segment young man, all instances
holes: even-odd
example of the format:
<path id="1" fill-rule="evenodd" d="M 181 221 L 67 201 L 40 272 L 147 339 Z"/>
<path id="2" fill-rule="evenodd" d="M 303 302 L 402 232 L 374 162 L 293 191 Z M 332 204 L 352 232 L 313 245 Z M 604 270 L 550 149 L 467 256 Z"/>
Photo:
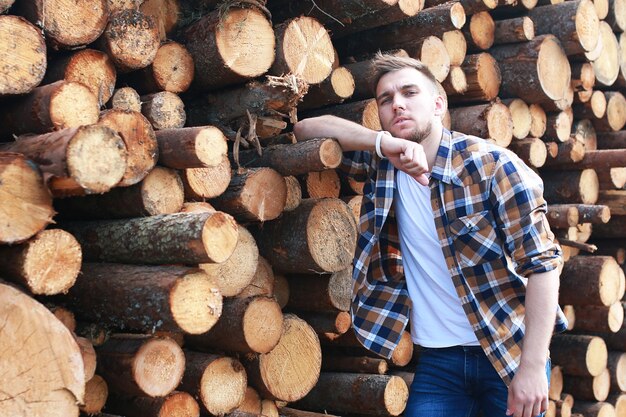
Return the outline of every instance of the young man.
<path id="1" fill-rule="evenodd" d="M 379 116 L 384 132 L 377 132 L 331 115 L 302 120 L 293 127 L 297 138 L 336 137 L 344 150 L 344 169 L 351 175 L 366 182 L 362 204 L 360 232 L 354 263 L 353 323 L 357 337 L 366 348 L 389 358 L 410 318 L 412 340 L 422 347 L 405 414 L 414 417 L 455 417 L 476 416 L 481 409 L 484 417 L 533 417 L 542 414 L 548 407 L 549 343 L 553 330 L 564 331 L 567 323 L 558 306 L 559 266 L 563 259 L 545 218 L 546 207 L 541 179 L 508 150 L 492 145 L 481 139 L 446 130 L 440 121 L 446 109 L 446 99 L 438 93 L 436 81 L 425 65 L 413 59 L 378 55 L 373 65 Z"/>

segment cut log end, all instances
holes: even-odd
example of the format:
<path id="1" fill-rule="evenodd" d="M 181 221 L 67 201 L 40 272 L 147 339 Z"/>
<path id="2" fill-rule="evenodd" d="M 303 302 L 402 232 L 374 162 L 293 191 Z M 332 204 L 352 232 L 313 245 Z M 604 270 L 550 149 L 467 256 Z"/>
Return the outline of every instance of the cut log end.
<path id="1" fill-rule="evenodd" d="M 598 17 L 593 1 L 587 0 L 582 0 L 578 7 L 575 18 L 575 24 L 578 40 L 585 51 L 590 51 L 594 49 L 599 41 L 600 31 L 600 20 Z"/>
<path id="2" fill-rule="evenodd" d="M 579 187 L 580 187 L 580 191 L 579 191 L 583 204 L 594 204 L 597 202 L 599 194 L 599 182 L 598 177 L 596 173 L 593 169 L 586 169 L 581 172 Z"/>
<path id="3" fill-rule="evenodd" d="M 529 106 L 532 122 L 531 120 L 530 136 L 539 138 L 543 136 L 546 130 L 547 121 L 547 117 L 545 112 L 541 106 L 537 104 L 532 104 Z"/>
<path id="4" fill-rule="evenodd" d="M 195 141 L 195 151 L 198 159 L 208 167 L 218 166 L 226 156 L 228 149 L 227 140 L 222 131 L 215 127 L 211 126 L 208 126 L 203 128 L 198 134 Z"/>
<path id="5" fill-rule="evenodd" d="M 135 379 L 138 386 L 146 395 L 154 397 L 167 395 L 175 389 L 179 384 L 182 378 L 185 367 L 185 357 L 183 352 L 179 345 L 172 339 L 157 339 L 156 338 L 148 341 L 143 344 L 135 356 L 132 366 Z"/>
<path id="6" fill-rule="evenodd" d="M 211 415 L 222 415 L 234 410 L 243 400 L 246 392 L 247 378 L 245 370 L 239 361 L 228 357 L 224 357 L 212 361 L 203 373 L 200 385 L 201 399 L 204 405 Z"/>
<path id="7" fill-rule="evenodd" d="M 552 36 L 547 36 L 542 41 L 540 46 L 537 61 L 537 71 L 542 89 L 545 95 L 553 100 L 560 100 L 564 98 L 570 84 L 570 75 L 571 71 L 568 59 L 558 40 Z"/>
<path id="8" fill-rule="evenodd" d="M 407 385 L 402 378 L 395 376 L 391 376 L 386 386 L 384 392 L 384 401 L 386 412 L 387 410 L 391 416 L 398 416 L 403 412 L 407 403 L 409 392 Z"/>
<path id="9" fill-rule="evenodd" d="M 326 140 L 320 147 L 320 160 L 324 166 L 331 169 L 339 166 L 341 162 L 342 156 L 342 148 L 336 140 Z"/>
<path id="10" fill-rule="evenodd" d="M 123 87 L 116 90 L 113 94 L 110 101 L 110 105 L 112 109 L 124 110 L 128 110 L 137 112 L 141 112 L 141 100 L 140 96 L 134 88 L 128 87 Z"/>
<path id="11" fill-rule="evenodd" d="M 594 337 L 589 343 L 586 351 L 585 360 L 586 367 L 590 375 L 595 376 L 600 375 L 606 367 L 608 358 L 608 352 L 604 340 L 598 337 Z"/>
<path id="12" fill-rule="evenodd" d="M 503 147 L 507 147 L 510 143 L 513 137 L 513 124 L 510 111 L 507 106 L 501 103 L 495 103 L 491 106 L 487 116 L 487 122 L 489 137 L 495 140 L 496 144 Z"/>
<path id="13" fill-rule="evenodd" d="M 248 212 L 253 214 L 255 220 L 261 221 L 261 222 L 277 218 L 283 211 L 287 195 L 286 185 L 283 177 L 275 170 L 268 168 L 259 168 L 254 171 L 245 183 L 244 188 L 241 194 L 241 202 Z"/>
<path id="14" fill-rule="evenodd" d="M 85 390 L 85 397 L 84 404 L 80 408 L 81 412 L 91 415 L 98 414 L 103 409 L 108 397 L 108 386 L 105 380 L 100 375 L 95 375 L 86 383 Z"/>
<path id="15" fill-rule="evenodd" d="M 482 50 L 487 50 L 493 45 L 495 36 L 495 24 L 494 20 L 489 13 L 485 11 L 486 12 L 480 12 L 473 15 L 470 20 L 469 31 L 474 45 Z"/>
<path id="16" fill-rule="evenodd" d="M 65 70 L 65 80 L 82 83 L 89 88 L 97 99 L 100 106 L 107 102 L 111 97 L 114 90 L 116 79 L 116 69 L 111 59 L 106 53 L 91 49 L 85 49 L 73 55 Z"/>
<path id="17" fill-rule="evenodd" d="M 169 42 L 162 45 L 158 50 L 152 65 L 152 72 L 156 83 L 160 90 L 168 91 L 174 93 L 180 93 L 186 91 L 189 87 L 193 79 L 194 71 L 194 65 L 192 56 L 183 46 L 175 42 Z"/>
<path id="18" fill-rule="evenodd" d="M 424 63 L 439 82 L 441 82 L 446 79 L 450 69 L 450 57 L 442 40 L 434 36 L 430 36 L 422 42 L 418 51 L 412 55 L 414 58 L 418 59 Z"/>
<path id="19" fill-rule="evenodd" d="M 302 191 L 301 187 L 297 178 L 293 176 L 285 176 L 285 181 L 287 188 L 287 194 L 284 211 L 291 211 L 298 207 L 302 200 Z"/>
<path id="20" fill-rule="evenodd" d="M 344 99 L 351 97 L 354 92 L 355 86 L 354 78 L 351 73 L 347 68 L 343 67 L 338 67 L 332 71 L 330 82 L 333 90 L 339 98 Z"/>
<path id="21" fill-rule="evenodd" d="M 74 82 L 64 82 L 53 94 L 50 99 L 50 119 L 55 129 L 59 130 L 65 128 L 76 127 L 93 124 L 98 121 L 100 105 L 96 97 L 89 88 L 80 83 Z"/>
<path id="22" fill-rule="evenodd" d="M 176 171 L 168 168 L 157 166 L 143 179 L 141 187 L 142 189 L 143 204 L 148 215 L 169 214 L 179 212 L 184 203 L 184 194 L 182 181 Z"/>
<path id="23" fill-rule="evenodd" d="M 171 313 L 178 326 L 184 331 L 191 334 L 200 334 L 210 330 L 217 321 L 221 315 L 222 309 L 222 296 L 217 286 L 204 272 L 197 272 L 188 274 L 177 282 L 170 295 Z"/>
<path id="24" fill-rule="evenodd" d="M 52 39 L 56 45 L 64 47 L 76 47 L 89 44 L 96 40 L 103 30 L 109 14 L 106 0 L 86 1 L 82 1 L 71 4 L 74 6 L 69 9 L 70 5 L 64 0 L 54 0 L 46 5 L 39 17 L 47 37 Z"/>
<path id="25" fill-rule="evenodd" d="M 401 367 L 407 365 L 410 361 L 413 355 L 413 351 L 414 347 L 413 342 L 409 333 L 405 331 L 402 335 L 397 347 L 393 351 L 391 360 L 394 365 Z"/>
<path id="26" fill-rule="evenodd" d="M 0 62 L 7 63 L 0 71 L 0 95 L 9 94 L 22 94 L 27 93 L 40 84 L 45 74 L 47 64 L 45 40 L 37 28 L 21 17 L 7 15 L 9 16 L 0 16 L 0 58 Z"/>
<path id="27" fill-rule="evenodd" d="M 216 166 L 204 168 L 190 168 L 184 170 L 183 179 L 187 199 L 195 199 L 212 198 L 217 197 L 225 191 L 230 183 L 232 174 L 231 167 L 228 157 L 224 155 L 221 162 Z"/>
<path id="28" fill-rule="evenodd" d="M 456 29 L 461 29 L 465 25 L 466 21 L 466 14 L 463 6 L 460 2 L 452 5 L 450 9 L 450 20 L 453 25 Z"/>
<path id="29" fill-rule="evenodd" d="M 378 108 L 377 104 L 375 100 L 369 100 L 365 106 L 364 111 L 363 109 L 362 125 L 373 130 L 380 130 L 382 129 L 379 118 L 378 113 Z"/>
<path id="30" fill-rule="evenodd" d="M 332 272 L 343 270 L 350 263 L 355 247 L 354 231 L 355 227 L 353 216 L 348 206 L 340 200 L 329 199 L 320 202 L 312 210 L 307 223 L 307 238 L 312 257 L 322 270 Z"/>
<path id="31" fill-rule="evenodd" d="M 104 126 L 93 125 L 80 127 L 69 143 L 67 149 L 67 165 L 70 176 L 87 193 L 101 193 L 111 190 L 122 178 L 127 168 L 127 157 L 126 148 L 123 141 L 117 133 L 111 129 Z"/>
<path id="32" fill-rule="evenodd" d="M 184 104 L 181 98 L 174 93 L 167 91 L 163 91 L 142 97 L 142 112 L 156 130 L 181 128 L 185 125 L 186 115 L 184 108 Z"/>
<path id="33" fill-rule="evenodd" d="M 596 90 L 591 96 L 590 103 L 593 114 L 597 119 L 602 118 L 606 114 L 607 108 L 608 103 L 605 95 L 602 91 Z M 611 123 L 611 118 L 609 115 L 609 123 Z"/>
<path id="34" fill-rule="evenodd" d="M 331 42 L 330 36 L 322 24 L 315 19 L 305 16 L 301 16 L 289 22 L 283 33 L 282 44 L 282 48 L 283 58 L 286 64 L 286 68 L 292 73 L 301 75 L 308 84 L 318 84 L 328 77 L 331 73 L 334 60 L 334 49 Z"/>
<path id="35" fill-rule="evenodd" d="M 513 136 L 518 139 L 523 139 L 528 137 L 531 129 L 532 117 L 528 106 L 522 99 L 514 99 L 508 105 L 513 122 Z"/>
<path id="36" fill-rule="evenodd" d="M 610 95 L 607 102 L 606 115 L 608 123 L 610 127 L 613 131 L 618 131 L 623 128 L 626 123 L 626 101 L 625 97 L 621 93 L 615 92 Z"/>
<path id="37" fill-rule="evenodd" d="M 283 319 L 280 305 L 272 299 L 263 297 L 256 297 L 250 304 L 246 310 L 243 320 L 243 328 L 245 336 L 249 346 L 254 352 L 263 353 L 268 353 L 278 344 L 283 330 L 281 326 L 277 326 L 274 324 Z"/>
<path id="38" fill-rule="evenodd" d="M 476 63 L 478 83 L 481 91 L 482 91 L 486 100 L 491 100 L 497 96 L 501 85 L 501 74 L 497 62 L 493 56 L 487 53 L 481 53 L 478 58 Z"/>
<path id="39" fill-rule="evenodd" d="M 102 38 L 109 55 L 120 70 L 126 72 L 147 67 L 153 62 L 158 51 L 160 43 L 158 30 L 153 19 L 137 10 L 133 9 L 128 9 L 113 14 L 109 19 L 108 25 L 104 33 Z"/>
<path id="40" fill-rule="evenodd" d="M 174 392 L 165 398 L 162 404 L 157 417 L 200 417 L 200 407 L 197 401 L 189 394 L 185 392 Z"/>
<path id="41" fill-rule="evenodd" d="M 52 295 L 66 292 L 74 283 L 79 273 L 82 260 L 82 254 L 81 247 L 73 236 L 69 233 L 60 229 L 43 230 L 28 244 L 28 248 L 24 256 L 26 261 L 23 268 L 24 272 L 24 277 L 27 281 L 29 289 L 35 294 L 42 295 Z"/>
<path id="42" fill-rule="evenodd" d="M 267 72 L 274 60 L 275 38 L 272 26 L 263 13 L 256 9 L 239 9 L 233 8 L 228 11 L 217 27 L 216 36 L 217 46 L 222 59 L 231 71 L 245 78 L 252 78 L 257 77 Z M 249 47 L 242 50 L 242 45 L 250 45 Z"/>
<path id="43" fill-rule="evenodd" d="M 230 215 L 222 212 L 217 212 L 208 218 L 203 227 L 202 236 L 203 244 L 208 257 L 215 263 L 220 263 L 225 261 L 231 256 L 235 249 L 238 238 L 238 228 L 236 223 Z"/>

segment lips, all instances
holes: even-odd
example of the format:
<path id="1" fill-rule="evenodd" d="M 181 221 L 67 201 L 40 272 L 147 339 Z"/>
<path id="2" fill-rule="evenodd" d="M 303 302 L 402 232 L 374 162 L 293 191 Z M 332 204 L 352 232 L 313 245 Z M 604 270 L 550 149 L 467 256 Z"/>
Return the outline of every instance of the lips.
<path id="1" fill-rule="evenodd" d="M 398 117 L 394 119 L 392 125 L 400 124 L 411 119 L 408 118 L 406 117 L 401 116 L 403 117 Z"/>

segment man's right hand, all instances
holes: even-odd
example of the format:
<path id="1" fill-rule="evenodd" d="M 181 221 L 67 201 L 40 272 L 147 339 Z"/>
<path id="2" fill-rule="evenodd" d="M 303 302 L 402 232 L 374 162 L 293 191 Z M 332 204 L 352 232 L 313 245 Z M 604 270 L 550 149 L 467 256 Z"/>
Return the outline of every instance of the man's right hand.
<path id="1" fill-rule="evenodd" d="M 383 135 L 381 142 L 381 148 L 383 155 L 385 155 L 395 167 L 411 176 L 422 185 L 427 186 L 429 181 L 426 175 L 429 169 L 423 146 L 414 142 L 407 140 L 393 137 L 389 135 Z"/>

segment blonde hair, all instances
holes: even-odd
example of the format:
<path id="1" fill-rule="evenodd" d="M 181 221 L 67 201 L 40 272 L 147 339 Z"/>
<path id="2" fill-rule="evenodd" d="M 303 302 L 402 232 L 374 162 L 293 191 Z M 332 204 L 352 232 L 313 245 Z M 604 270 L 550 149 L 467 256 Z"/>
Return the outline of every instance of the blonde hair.
<path id="1" fill-rule="evenodd" d="M 435 94 L 439 94 L 438 82 L 427 66 L 420 61 L 414 58 L 384 54 L 379 51 L 376 54 L 371 63 L 371 72 L 370 79 L 372 83 L 371 88 L 375 95 L 378 83 L 382 77 L 388 73 L 406 68 L 412 68 L 423 74 L 432 84 L 433 90 Z"/>

